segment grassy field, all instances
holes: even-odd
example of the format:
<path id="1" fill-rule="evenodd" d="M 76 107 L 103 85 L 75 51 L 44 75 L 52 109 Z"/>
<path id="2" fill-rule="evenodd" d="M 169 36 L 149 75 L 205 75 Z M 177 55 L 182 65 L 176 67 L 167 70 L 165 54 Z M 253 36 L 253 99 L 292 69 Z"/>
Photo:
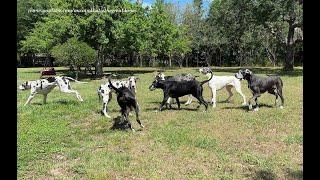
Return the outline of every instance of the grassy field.
<path id="1" fill-rule="evenodd" d="M 227 93 L 224 89 L 217 93 L 217 108 L 208 107 L 208 112 L 203 112 L 204 106 L 196 110 L 198 103 L 194 101 L 191 105 L 187 106 L 182 105 L 182 110 L 173 109 L 156 112 L 162 99 L 163 95 L 161 90 L 149 91 L 148 88 L 153 80 L 156 69 L 152 68 L 105 68 L 105 72 L 117 73 L 123 77 L 133 74 L 139 77 L 137 98 L 141 108 L 141 119 L 145 127 L 142 131 L 132 115 L 130 120 L 137 132 L 111 131 L 112 121 L 101 115 L 102 103 L 98 102 L 97 89 L 107 79 L 81 79 L 90 83 L 86 84 L 72 83 L 72 87 L 80 92 L 85 102 L 79 102 L 74 95 L 61 93 L 56 87 L 48 96 L 47 104 L 42 105 L 43 96 L 39 95 L 35 97 L 30 106 L 22 106 L 28 97 L 30 91 L 17 91 L 18 126 L 18 179 L 63 179 L 67 178 L 82 179 L 302 179 L 303 165 L 303 129 L 302 125 L 303 101 L 303 84 L 302 68 L 298 68 L 290 74 L 282 73 L 279 68 L 252 68 L 253 72 L 262 75 L 266 73 L 277 73 L 281 74 L 284 84 L 283 92 L 285 100 L 284 109 L 274 108 L 274 95 L 264 94 L 259 100 L 261 105 L 258 112 L 248 111 L 241 107 L 241 96 L 237 94 L 233 88 L 234 100 L 231 104 L 223 102 L 227 97 Z M 39 68 L 18 68 L 17 81 L 18 85 L 27 80 L 39 79 Z M 201 76 L 197 79 L 205 81 L 206 77 L 197 72 L 195 68 L 166 70 L 166 75 L 189 72 Z M 239 68 L 214 68 L 214 75 L 233 75 Z M 119 107 L 114 97 L 109 105 L 110 114 L 113 118 L 119 115 Z M 242 90 L 248 99 L 252 96 L 246 82 L 242 80 Z M 208 85 L 204 84 L 204 97 L 208 102 L 211 97 Z M 64 68 L 57 68 L 59 74 L 65 73 Z M 181 101 L 185 102 L 187 98 L 183 97 Z"/>

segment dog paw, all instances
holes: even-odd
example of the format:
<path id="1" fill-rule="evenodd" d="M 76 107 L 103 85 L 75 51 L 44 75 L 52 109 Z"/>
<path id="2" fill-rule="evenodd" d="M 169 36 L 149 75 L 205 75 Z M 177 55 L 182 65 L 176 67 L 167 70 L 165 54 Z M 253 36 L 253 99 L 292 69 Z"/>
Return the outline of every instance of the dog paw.
<path id="1" fill-rule="evenodd" d="M 132 130 L 131 128 L 132 132 L 136 132 L 135 129 L 132 128 Z"/>
<path id="2" fill-rule="evenodd" d="M 281 106 L 280 105 L 280 109 L 283 109 L 285 107 Z"/>
<path id="3" fill-rule="evenodd" d="M 254 111 L 258 111 L 260 109 L 258 107 L 254 109 Z"/>
<path id="4" fill-rule="evenodd" d="M 112 117 L 107 114 L 104 115 L 108 118 L 110 118 Z"/>
<path id="5" fill-rule="evenodd" d="M 252 105 L 250 105 L 248 107 L 250 111 L 252 109 Z"/>
<path id="6" fill-rule="evenodd" d="M 140 125 L 142 129 L 143 128 L 146 127 L 142 124 Z"/>
<path id="7" fill-rule="evenodd" d="M 242 106 L 246 106 L 248 104 L 244 102 L 243 104 L 242 102 Z"/>

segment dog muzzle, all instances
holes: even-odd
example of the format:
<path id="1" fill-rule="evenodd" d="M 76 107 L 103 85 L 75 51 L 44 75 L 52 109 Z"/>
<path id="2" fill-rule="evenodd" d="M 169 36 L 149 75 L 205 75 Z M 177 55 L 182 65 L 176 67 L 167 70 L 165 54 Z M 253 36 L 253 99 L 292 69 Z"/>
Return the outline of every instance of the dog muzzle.
<path id="1" fill-rule="evenodd" d="M 236 78 L 242 80 L 243 79 L 243 75 L 238 73 L 236 73 L 235 76 Z"/>
<path id="2" fill-rule="evenodd" d="M 25 87 L 21 85 L 22 86 L 19 86 L 20 91 L 21 90 L 25 90 L 26 88 Z"/>
<path id="3" fill-rule="evenodd" d="M 154 86 L 155 85 L 151 85 L 149 88 L 150 91 L 152 91 L 156 89 Z"/>

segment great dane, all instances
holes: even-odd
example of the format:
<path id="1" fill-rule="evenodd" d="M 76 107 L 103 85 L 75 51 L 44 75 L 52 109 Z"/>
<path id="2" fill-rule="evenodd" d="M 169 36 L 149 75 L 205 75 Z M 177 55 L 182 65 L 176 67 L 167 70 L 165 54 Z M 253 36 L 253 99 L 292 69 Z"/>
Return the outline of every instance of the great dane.
<path id="1" fill-rule="evenodd" d="M 46 104 L 47 96 L 56 86 L 58 86 L 61 92 L 68 93 L 74 93 L 79 101 L 84 101 L 78 92 L 78 91 L 72 89 L 70 83 L 69 79 L 70 80 L 80 83 L 86 83 L 88 82 L 84 82 L 78 81 L 70 77 L 62 76 L 57 76 L 53 77 L 50 77 L 45 79 L 41 79 L 33 81 L 27 81 L 20 85 L 19 88 L 21 90 L 26 90 L 31 89 L 30 95 L 29 96 L 25 104 L 23 105 L 28 105 L 35 96 L 36 94 L 40 94 L 44 95 L 44 98 L 43 103 Z"/>
<path id="2" fill-rule="evenodd" d="M 267 92 L 276 96 L 275 103 L 276 106 L 277 104 L 278 97 L 280 97 L 281 101 L 282 102 L 280 107 L 281 109 L 283 108 L 284 100 L 282 92 L 283 87 L 283 83 L 280 77 L 276 75 L 270 75 L 266 77 L 260 77 L 255 75 L 248 69 L 242 69 L 237 73 L 236 72 L 235 77 L 241 80 L 243 79 L 247 80 L 248 84 L 248 88 L 252 91 L 253 96 L 249 101 L 249 110 L 251 110 L 252 108 L 251 100 L 255 100 L 256 106 L 254 110 L 258 111 L 259 107 L 257 98 L 261 96 L 261 94 Z"/>
<path id="3" fill-rule="evenodd" d="M 242 105 L 246 105 L 246 98 L 244 94 L 242 93 L 241 88 L 241 84 L 240 80 L 233 76 L 215 76 L 215 74 L 209 82 L 208 85 L 211 90 L 212 94 L 212 97 L 211 102 L 213 107 L 216 107 L 216 97 L 217 91 L 222 90 L 220 89 L 226 88 L 227 92 L 228 92 L 229 96 L 226 101 L 229 102 L 233 94 L 231 90 L 234 87 L 237 93 L 241 95 L 243 100 L 243 101 Z M 211 71 L 212 71 L 210 67 L 204 67 L 199 69 L 199 72 L 208 76 Z"/>

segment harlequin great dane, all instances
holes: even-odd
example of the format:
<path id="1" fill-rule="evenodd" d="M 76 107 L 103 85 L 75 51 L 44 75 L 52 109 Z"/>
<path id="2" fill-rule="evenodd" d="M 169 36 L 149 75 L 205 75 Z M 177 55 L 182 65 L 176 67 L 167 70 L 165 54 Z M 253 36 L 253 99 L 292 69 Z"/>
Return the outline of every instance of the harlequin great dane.
<path id="1" fill-rule="evenodd" d="M 46 103 L 47 95 L 57 86 L 58 86 L 61 92 L 68 93 L 74 93 L 79 101 L 84 101 L 78 92 L 78 91 L 72 89 L 70 85 L 70 80 L 74 81 L 78 83 L 86 83 L 88 82 L 84 82 L 78 81 L 70 77 L 62 76 L 56 76 L 54 77 L 50 77 L 48 78 L 31 81 L 27 81 L 20 85 L 19 88 L 21 90 L 26 90 L 31 89 L 31 92 L 25 104 L 24 103 L 25 106 L 30 103 L 33 98 L 34 98 L 36 94 L 40 94 L 44 95 L 44 99 L 43 101 L 45 105 Z"/>

